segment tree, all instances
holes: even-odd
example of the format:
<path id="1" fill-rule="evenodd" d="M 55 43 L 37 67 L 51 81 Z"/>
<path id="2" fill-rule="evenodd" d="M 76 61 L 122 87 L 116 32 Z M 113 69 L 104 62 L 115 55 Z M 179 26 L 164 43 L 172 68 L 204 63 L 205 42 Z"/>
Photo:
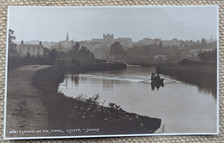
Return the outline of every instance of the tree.
<path id="1" fill-rule="evenodd" d="M 207 44 L 206 40 L 203 38 L 202 37 L 201 44 Z"/>
<path id="2" fill-rule="evenodd" d="M 49 54 L 49 58 L 50 64 L 54 64 L 56 60 L 57 56 L 57 52 L 54 48 L 53 50 L 51 50 Z"/>
<path id="3" fill-rule="evenodd" d="M 126 52 L 122 47 L 120 43 L 116 41 L 116 42 L 113 43 L 110 48 L 109 56 L 111 56 L 115 57 L 115 60 L 120 60 L 126 58 Z"/>
<path id="4" fill-rule="evenodd" d="M 163 45 L 161 41 L 158 46 L 160 47 L 158 48 L 163 48 Z"/>
<path id="5" fill-rule="evenodd" d="M 214 49 L 216 50 L 205 52 L 199 53 L 198 56 L 202 63 L 207 63 L 205 64 L 212 63 L 212 64 L 216 63 L 217 57 L 217 49 Z"/>
<path id="6" fill-rule="evenodd" d="M 80 50 L 78 54 L 80 58 L 85 59 L 94 59 L 95 57 L 96 56 L 85 47 L 83 46 L 81 50 Z"/>
<path id="7" fill-rule="evenodd" d="M 12 41 L 16 39 L 15 35 L 14 37 L 14 31 L 11 29 L 9 29 L 8 42 L 8 44 L 9 56 L 12 56 L 17 54 L 16 46 L 18 46 Z"/>
<path id="8" fill-rule="evenodd" d="M 12 41 L 16 39 L 15 35 L 14 37 L 14 30 L 9 29 L 9 33 L 8 40 L 9 47 L 15 47 L 17 45 Z"/>
<path id="9" fill-rule="evenodd" d="M 72 47 L 76 50 L 78 50 L 80 48 L 80 44 L 81 43 L 77 42 L 76 41 L 75 46 Z"/>
<path id="10" fill-rule="evenodd" d="M 26 57 L 28 59 L 32 58 L 31 57 L 30 52 L 27 52 Z"/>

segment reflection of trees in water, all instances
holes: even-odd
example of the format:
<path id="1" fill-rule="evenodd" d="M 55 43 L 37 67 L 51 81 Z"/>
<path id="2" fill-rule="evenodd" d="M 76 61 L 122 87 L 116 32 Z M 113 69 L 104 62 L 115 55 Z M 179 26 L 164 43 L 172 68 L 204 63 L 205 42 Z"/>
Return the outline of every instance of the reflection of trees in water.
<path id="1" fill-rule="evenodd" d="M 199 91 L 199 92 L 203 92 L 210 93 L 216 98 L 217 90 L 217 83 L 216 74 L 212 73 L 201 72 L 200 74 L 197 73 L 192 71 L 192 73 L 188 72 L 190 71 L 183 72 L 185 71 L 170 71 L 166 70 L 168 71 L 159 71 L 159 73 L 166 75 L 168 75 L 176 79 L 184 82 L 188 84 L 192 84 L 197 86 Z"/>
<path id="2" fill-rule="evenodd" d="M 69 83 L 67 82 L 71 82 L 72 85 L 77 86 L 79 83 L 79 76 L 77 75 L 70 74 L 72 75 L 67 75 L 64 80 L 66 88 L 67 88 L 67 87 Z"/>
<path id="3" fill-rule="evenodd" d="M 217 82 L 216 78 L 215 80 L 209 77 L 204 77 L 205 79 L 198 82 L 199 84 L 197 85 L 199 92 L 201 92 L 212 93 L 212 94 L 216 99 L 217 91 Z"/>
<path id="4" fill-rule="evenodd" d="M 216 75 L 211 75 L 203 73 L 203 74 L 196 76 L 193 75 L 189 76 L 184 76 L 178 77 L 180 76 L 175 76 L 173 77 L 179 80 L 184 81 L 185 83 L 197 85 L 199 91 L 201 92 L 212 93 L 212 95 L 216 98 L 217 91 L 216 87 L 217 89 L 217 84 Z"/>
<path id="5" fill-rule="evenodd" d="M 103 85 L 103 89 L 112 89 L 113 87 L 114 81 L 112 80 L 102 80 Z"/>
<path id="6" fill-rule="evenodd" d="M 76 85 L 80 84 L 79 83 L 79 76 L 77 75 L 73 75 L 71 79 L 72 79 L 72 83 L 74 83 Z"/>
<path id="7" fill-rule="evenodd" d="M 119 85 L 120 84 L 124 82 L 125 82 L 126 84 L 130 82 L 121 81 L 117 80 L 105 79 L 103 79 L 102 82 L 103 85 L 103 89 L 113 89 L 115 84 Z"/>

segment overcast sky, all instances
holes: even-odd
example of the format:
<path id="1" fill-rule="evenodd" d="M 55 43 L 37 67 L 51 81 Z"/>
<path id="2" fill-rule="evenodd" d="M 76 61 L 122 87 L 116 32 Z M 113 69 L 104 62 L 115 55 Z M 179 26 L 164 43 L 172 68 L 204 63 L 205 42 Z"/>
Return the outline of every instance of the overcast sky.
<path id="1" fill-rule="evenodd" d="M 108 7 L 71 7 L 67 8 L 63 7 L 9 7 L 9 28 L 15 30 L 16 41 L 24 40 L 25 41 L 33 40 L 50 41 L 60 41 L 65 40 L 66 33 L 68 32 L 71 40 L 73 38 L 79 40 L 89 40 L 93 38 L 102 38 L 103 33 L 114 33 L 115 38 L 122 37 L 128 37 L 136 41 L 146 38 L 160 38 L 164 40 L 169 40 L 175 38 L 185 40 L 200 40 L 203 38 L 207 39 L 211 37 L 216 38 L 217 32 L 217 7 L 213 6 L 208 7 L 131 7 L 114 7 L 116 8 Z"/>

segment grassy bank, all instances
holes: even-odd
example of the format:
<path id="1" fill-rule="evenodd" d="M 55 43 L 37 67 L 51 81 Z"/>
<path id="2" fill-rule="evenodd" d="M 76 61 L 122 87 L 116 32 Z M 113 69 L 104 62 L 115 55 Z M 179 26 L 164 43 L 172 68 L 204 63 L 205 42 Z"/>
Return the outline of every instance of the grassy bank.
<path id="1" fill-rule="evenodd" d="M 63 81 L 64 75 L 65 73 L 61 71 L 59 67 L 50 67 L 52 68 L 43 69 L 36 72 L 33 78 L 32 82 L 34 87 L 38 88 L 42 93 L 42 99 L 46 108 L 48 112 L 49 124 L 50 122 L 49 129 L 61 129 L 65 130 L 70 129 L 82 129 L 81 132 L 77 132 L 67 133 L 63 135 L 77 135 L 106 134 L 138 134 L 153 133 L 160 127 L 161 123 L 161 119 L 147 117 L 138 115 L 134 113 L 129 113 L 125 111 L 121 108 L 115 104 L 111 103 L 107 107 L 103 106 L 97 101 L 99 97 L 96 95 L 91 98 L 85 98 L 81 96 L 75 99 L 66 97 L 63 94 L 57 93 L 57 88 L 59 83 Z M 91 129 L 89 128 L 99 129 L 98 131 L 94 131 L 86 132 L 86 129 Z M 62 135 L 60 133 L 52 133 L 52 135 Z M 83 69 L 82 69 L 84 71 L 88 71 Z"/>
<path id="2" fill-rule="evenodd" d="M 41 94 L 40 94 L 38 89 L 34 88 L 32 84 L 32 76 L 33 78 L 35 72 L 41 69 L 45 69 L 51 66 L 45 65 L 27 65 L 8 71 L 7 88 L 7 100 L 6 107 L 7 105 L 6 116 L 6 137 L 25 137 L 34 135 L 29 133 L 24 134 L 20 132 L 27 131 L 41 130 L 46 129 L 46 128 L 48 124 L 48 120 L 47 111 L 42 101 Z M 38 132 L 34 136 L 44 136 L 43 132 Z"/>
<path id="3" fill-rule="evenodd" d="M 183 65 L 179 64 L 173 64 L 169 65 L 160 65 L 156 67 L 156 72 L 160 73 L 161 74 L 168 75 L 172 77 L 185 82 L 191 84 L 197 85 L 199 88 L 199 90 L 204 90 L 214 93 L 212 94 L 216 94 L 217 76 L 217 71 L 216 66 L 208 65 L 196 64 L 198 65 L 190 64 Z"/>

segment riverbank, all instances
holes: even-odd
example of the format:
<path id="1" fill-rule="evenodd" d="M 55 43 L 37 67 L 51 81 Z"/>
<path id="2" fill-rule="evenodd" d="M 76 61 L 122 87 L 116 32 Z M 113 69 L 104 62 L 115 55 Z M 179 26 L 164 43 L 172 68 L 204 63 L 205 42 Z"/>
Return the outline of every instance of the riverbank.
<path id="1" fill-rule="evenodd" d="M 57 92 L 58 84 L 64 79 L 64 74 L 61 70 L 56 67 L 51 67 L 51 68 L 40 70 L 36 72 L 34 76 L 32 81 L 34 87 L 38 88 L 42 93 L 42 99 L 45 106 L 48 112 L 49 124 L 49 128 L 54 129 L 61 129 L 65 131 L 68 129 L 81 129 L 81 131 L 69 133 L 67 131 L 65 134 L 57 133 L 53 133 L 50 135 L 99 135 L 122 134 L 142 134 L 153 133 L 160 127 L 161 123 L 161 119 L 147 117 L 138 115 L 134 113 L 129 113 L 123 110 L 117 105 L 112 103 L 106 107 L 97 102 L 98 95 L 96 95 L 91 98 L 85 98 L 83 95 L 75 99 L 66 97 L 62 94 Z M 97 129 L 97 131 L 86 132 L 87 129 Z"/>
<path id="2" fill-rule="evenodd" d="M 215 96 L 217 92 L 217 90 L 216 92 L 217 84 L 217 68 L 216 66 L 208 65 L 196 64 L 198 65 L 192 64 L 188 64 L 184 65 L 178 64 L 170 64 L 168 65 L 158 65 L 156 68 L 156 72 L 161 74 L 168 75 L 174 78 L 182 81 L 187 83 L 196 85 L 202 90 L 206 90 L 213 93 Z"/>
<path id="3" fill-rule="evenodd" d="M 7 91 L 7 104 L 6 127 L 6 136 L 9 137 L 14 137 L 23 136 L 22 131 L 27 131 L 40 130 L 47 129 L 48 123 L 47 111 L 43 104 L 42 100 L 40 97 L 40 91 L 32 86 L 32 76 L 33 78 L 35 72 L 41 69 L 47 68 L 50 66 L 44 65 L 29 65 L 27 66 L 23 66 L 15 69 L 8 72 Z M 35 134 L 39 136 L 44 135 L 41 133 L 37 133 Z M 29 133 L 25 135 L 27 136 L 31 135 Z M 22 133 L 17 133 L 20 131 Z"/>

